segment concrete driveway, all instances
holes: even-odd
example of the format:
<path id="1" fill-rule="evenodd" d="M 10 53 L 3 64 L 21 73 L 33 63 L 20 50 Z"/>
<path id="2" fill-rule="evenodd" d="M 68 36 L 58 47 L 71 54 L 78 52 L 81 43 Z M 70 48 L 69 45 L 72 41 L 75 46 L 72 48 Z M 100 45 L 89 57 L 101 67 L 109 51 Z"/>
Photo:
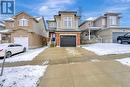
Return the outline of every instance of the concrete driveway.
<path id="1" fill-rule="evenodd" d="M 43 52 L 45 53 L 41 53 L 35 60 L 39 61 L 42 60 L 42 61 L 47 60 L 49 61 L 49 65 L 47 70 L 43 78 L 40 79 L 40 83 L 38 87 L 130 87 L 130 67 L 123 65 L 118 62 L 114 61 L 114 59 L 119 58 L 127 57 L 130 55 L 126 54 L 118 55 L 98 56 L 91 52 L 87 51 L 82 48 L 48 48 L 48 49 Z"/>

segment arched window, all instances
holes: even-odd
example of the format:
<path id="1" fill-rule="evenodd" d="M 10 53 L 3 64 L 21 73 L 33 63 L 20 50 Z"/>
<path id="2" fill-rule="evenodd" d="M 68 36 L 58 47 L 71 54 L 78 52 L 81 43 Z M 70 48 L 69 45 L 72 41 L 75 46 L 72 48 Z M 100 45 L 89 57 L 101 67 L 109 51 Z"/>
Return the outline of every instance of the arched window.
<path id="1" fill-rule="evenodd" d="M 23 18 L 24 19 L 20 19 L 19 22 L 19 26 L 28 26 L 28 20 Z"/>

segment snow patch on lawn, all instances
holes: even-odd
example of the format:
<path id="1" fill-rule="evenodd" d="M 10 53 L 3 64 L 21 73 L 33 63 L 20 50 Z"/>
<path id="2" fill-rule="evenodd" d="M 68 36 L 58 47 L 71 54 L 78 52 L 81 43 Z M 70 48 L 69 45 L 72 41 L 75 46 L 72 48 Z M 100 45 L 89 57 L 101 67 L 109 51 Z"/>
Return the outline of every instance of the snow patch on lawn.
<path id="1" fill-rule="evenodd" d="M 125 58 L 123 59 L 117 59 L 115 60 L 125 65 L 130 66 L 130 58 Z"/>
<path id="2" fill-rule="evenodd" d="M 127 45 L 125 44 L 126 45 L 122 44 L 110 43 L 95 43 L 97 44 L 86 45 L 81 48 L 84 48 L 97 54 L 98 55 L 102 55 L 115 54 L 119 54 L 130 53 L 130 46 L 128 43 Z"/>
<path id="3" fill-rule="evenodd" d="M 13 67 L 9 67 L 4 69 L 4 73 L 2 77 L 0 77 L 0 87 L 36 87 L 38 83 L 39 79 L 39 78 L 43 76 L 46 70 L 47 66 L 37 66 L 39 65 L 35 66 L 31 66 L 29 65 L 27 66 Z"/>
<path id="4" fill-rule="evenodd" d="M 28 52 L 18 54 L 6 59 L 5 63 L 6 62 L 12 62 L 25 61 L 31 61 L 32 60 L 43 51 L 48 47 L 44 47 L 42 48 L 33 49 L 26 51 Z M 4 62 L 2 61 L 4 60 L 0 60 L 0 63 Z"/>

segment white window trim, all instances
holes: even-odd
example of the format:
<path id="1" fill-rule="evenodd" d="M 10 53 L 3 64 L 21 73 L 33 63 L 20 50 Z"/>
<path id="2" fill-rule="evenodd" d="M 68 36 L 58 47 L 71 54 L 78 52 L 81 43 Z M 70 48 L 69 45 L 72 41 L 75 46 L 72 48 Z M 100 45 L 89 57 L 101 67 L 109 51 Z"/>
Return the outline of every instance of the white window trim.
<path id="1" fill-rule="evenodd" d="M 117 21 L 116 16 L 109 16 L 109 21 L 110 25 L 117 25 Z"/>
<path id="2" fill-rule="evenodd" d="M 64 17 L 63 21 L 65 29 L 66 28 L 72 28 L 72 17 Z M 70 26 L 69 24 L 70 22 Z"/>
<path id="3" fill-rule="evenodd" d="M 28 20 L 23 18 L 24 19 L 20 19 L 19 22 L 19 26 L 28 26 Z"/>

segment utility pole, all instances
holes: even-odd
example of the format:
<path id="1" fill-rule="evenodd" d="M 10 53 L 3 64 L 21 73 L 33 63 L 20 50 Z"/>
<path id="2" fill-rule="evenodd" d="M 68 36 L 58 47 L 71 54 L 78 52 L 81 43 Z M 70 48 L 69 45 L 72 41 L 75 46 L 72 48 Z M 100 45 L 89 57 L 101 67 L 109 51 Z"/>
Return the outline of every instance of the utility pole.
<path id="1" fill-rule="evenodd" d="M 3 75 L 4 67 L 6 56 L 6 51 L 5 49 L 5 53 L 3 61 L 1 68 L 1 71 L 0 76 L 2 76 Z"/>

